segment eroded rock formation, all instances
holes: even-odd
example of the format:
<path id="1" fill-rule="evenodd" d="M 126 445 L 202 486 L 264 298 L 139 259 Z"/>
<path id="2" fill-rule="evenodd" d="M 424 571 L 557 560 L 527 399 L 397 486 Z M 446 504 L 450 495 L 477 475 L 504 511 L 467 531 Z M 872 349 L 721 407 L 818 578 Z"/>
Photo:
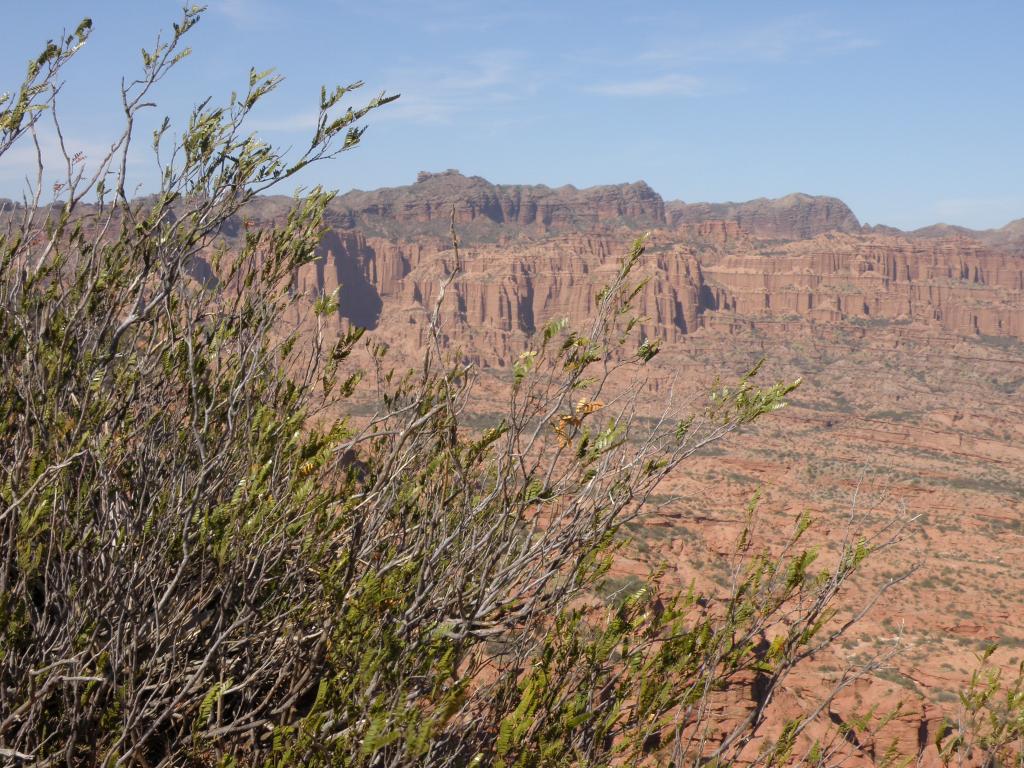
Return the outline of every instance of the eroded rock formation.
<path id="1" fill-rule="evenodd" d="M 649 232 L 648 253 L 641 271 L 649 280 L 637 298 L 636 309 L 645 318 L 639 333 L 670 342 L 699 330 L 730 332 L 743 328 L 811 329 L 822 324 L 851 323 L 919 324 L 955 334 L 1024 338 L 1024 257 L 1018 249 L 1020 222 L 986 234 L 950 228 L 905 233 L 881 227 L 861 228 L 852 212 L 838 199 L 800 195 L 736 204 L 666 204 L 644 183 L 590 188 L 496 185 L 452 171 L 422 175 L 413 186 L 345 194 L 331 203 L 319 259 L 296 274 L 296 289 L 311 296 L 339 290 L 340 318 L 377 330 L 391 344 L 418 346 L 426 340 L 426 324 L 441 279 L 455 267 L 449 232 L 453 207 L 461 247 L 462 268 L 443 311 L 446 334 L 481 365 L 505 367 L 526 345 L 539 324 L 563 315 L 582 325 L 632 238 Z M 247 214 L 258 219 L 279 220 L 287 199 L 262 199 Z"/>

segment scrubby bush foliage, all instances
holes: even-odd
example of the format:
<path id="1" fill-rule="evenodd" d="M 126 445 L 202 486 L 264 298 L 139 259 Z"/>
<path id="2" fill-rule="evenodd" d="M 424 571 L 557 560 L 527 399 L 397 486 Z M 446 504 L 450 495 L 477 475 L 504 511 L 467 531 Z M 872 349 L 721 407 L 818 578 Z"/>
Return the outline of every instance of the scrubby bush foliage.
<path id="1" fill-rule="evenodd" d="M 846 539 L 832 568 L 815 569 L 815 555 L 798 544 L 809 521 L 798 520 L 789 548 L 772 556 L 741 539 L 733 597 L 712 610 L 700 596 L 662 594 L 655 580 L 602 608 L 589 597 L 606 572 L 622 525 L 637 517 L 656 485 L 698 448 L 782 406 L 794 383 L 757 388 L 752 375 L 652 424 L 635 419 L 636 376 L 658 352 L 656 344 L 632 338 L 632 271 L 644 250 L 639 241 L 601 297 L 587 330 L 550 323 L 516 364 L 506 416 L 486 430 L 468 430 L 463 419 L 474 375 L 442 346 L 436 311 L 433 342 L 415 371 L 390 371 L 381 350 L 370 344 L 378 402 L 373 417 L 350 421 L 344 405 L 362 375 L 349 365 L 361 331 L 331 332 L 332 297 L 316 302 L 305 332 L 294 331 L 285 316 L 303 305 L 290 289 L 293 271 L 316 256 L 328 193 L 318 189 L 299 199 L 280 227 L 246 230 L 237 249 L 224 248 L 223 228 L 256 195 L 359 143 L 361 118 L 391 100 L 383 95 L 338 115 L 337 104 L 360 84 L 321 93 L 320 118 L 307 150 L 292 160 L 244 129 L 250 110 L 280 82 L 272 73 L 253 73 L 247 90 L 220 107 L 204 101 L 175 140 L 166 121 L 153 139 L 161 174 L 160 191 L 146 200 L 130 200 L 126 160 L 137 117 L 155 85 L 187 52 L 180 43 L 201 13 L 189 8 L 169 39 L 143 53 L 143 72 L 123 92 L 125 129 L 105 158 L 65 157 L 57 203 L 42 200 L 42 169 L 22 204 L 4 210 L 0 251 L 0 758 L 33 765 L 210 765 L 495 766 L 681 764 L 704 762 L 826 762 L 823 745 L 796 753 L 800 735 L 820 706 L 750 752 L 774 692 L 796 666 L 850 626 L 833 621 L 835 600 L 870 550 L 889 544 L 892 530 Z M 74 34 L 48 46 L 17 91 L 0 102 L 0 154 L 33 136 L 58 95 L 60 71 L 89 36 L 85 21 Z M 724 738 L 714 738 L 714 697 L 734 687 L 752 691 L 749 709 Z M 447 287 L 458 275 L 458 244 L 454 241 Z"/>

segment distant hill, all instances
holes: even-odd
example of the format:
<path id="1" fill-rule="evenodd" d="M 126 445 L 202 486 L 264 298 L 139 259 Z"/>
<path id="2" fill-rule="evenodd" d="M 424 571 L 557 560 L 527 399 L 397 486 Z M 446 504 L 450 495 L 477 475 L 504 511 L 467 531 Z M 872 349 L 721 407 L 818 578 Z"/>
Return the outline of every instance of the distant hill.
<path id="1" fill-rule="evenodd" d="M 747 202 L 705 203 L 670 202 L 666 206 L 667 221 L 672 225 L 695 223 L 712 220 L 734 221 L 744 230 L 758 237 L 784 239 L 806 239 L 831 231 L 854 233 L 862 229 L 859 220 L 844 202 L 836 198 L 795 193 L 776 199 L 761 198 Z"/>

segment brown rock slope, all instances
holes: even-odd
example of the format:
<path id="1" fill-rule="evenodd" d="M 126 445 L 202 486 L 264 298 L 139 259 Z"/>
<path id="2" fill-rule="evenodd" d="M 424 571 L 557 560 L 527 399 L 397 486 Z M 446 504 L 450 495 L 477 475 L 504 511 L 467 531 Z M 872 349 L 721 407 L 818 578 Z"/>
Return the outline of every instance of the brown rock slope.
<path id="1" fill-rule="evenodd" d="M 695 203 L 671 202 L 666 205 L 667 220 L 671 226 L 709 221 L 732 221 L 744 230 L 758 237 L 783 240 L 806 239 L 827 232 L 835 231 L 855 233 L 861 229 L 858 219 L 842 201 L 831 197 L 817 197 L 797 193 L 778 199 L 761 199 L 740 203 Z"/>

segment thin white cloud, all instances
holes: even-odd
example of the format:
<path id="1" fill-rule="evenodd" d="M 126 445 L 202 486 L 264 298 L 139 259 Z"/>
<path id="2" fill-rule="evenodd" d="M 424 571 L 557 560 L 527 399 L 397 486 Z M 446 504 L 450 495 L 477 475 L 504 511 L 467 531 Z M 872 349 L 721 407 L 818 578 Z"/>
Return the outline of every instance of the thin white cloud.
<path id="1" fill-rule="evenodd" d="M 471 40 L 475 37 L 503 28 L 509 28 L 524 20 L 536 22 L 539 17 L 550 16 L 552 11 L 533 7 L 523 7 L 521 3 L 495 0 L 483 5 L 476 0 L 433 0 L 428 6 L 424 5 L 425 14 L 419 18 L 410 12 L 410 0 L 376 0 L 371 3 L 353 4 L 347 0 L 334 0 L 335 4 L 345 8 L 346 13 L 373 20 L 378 24 L 393 27 L 397 24 L 411 23 L 416 25 L 416 31 L 435 36 L 463 36 L 461 40 Z"/>
<path id="2" fill-rule="evenodd" d="M 273 7 L 265 0 L 217 0 L 212 6 L 213 10 L 223 15 L 233 24 L 240 27 L 249 27 L 261 25 L 271 22 L 276 13 Z"/>
<path id="3" fill-rule="evenodd" d="M 510 26 L 526 14 L 519 12 L 506 11 L 498 12 L 488 12 L 480 8 L 478 3 L 472 8 L 452 7 L 448 13 L 437 12 L 435 17 L 427 21 L 423 27 L 424 32 L 434 35 L 450 35 L 454 34 L 471 35 L 480 35 L 504 27 Z"/>
<path id="4" fill-rule="evenodd" d="M 467 115 L 474 113 L 479 115 L 490 107 L 522 101 L 534 93 L 538 87 L 538 79 L 527 67 L 527 56 L 520 50 L 496 50 L 467 57 L 449 67 L 391 69 L 380 79 L 389 93 L 401 93 L 401 98 L 374 116 L 377 121 L 397 121 L 421 124 L 450 124 Z"/>
<path id="5" fill-rule="evenodd" d="M 437 82 L 438 90 L 473 91 L 490 89 L 513 82 L 517 71 L 522 68 L 523 53 L 515 51 L 494 51 L 479 55 L 469 62 L 465 70 L 445 73 Z"/>
<path id="6" fill-rule="evenodd" d="M 686 74 L 668 74 L 664 75 L 627 81 L 613 82 L 589 85 L 584 89 L 589 92 L 613 96 L 634 97 L 675 95 L 691 97 L 699 94 L 703 85 L 701 78 Z"/>
<path id="7" fill-rule="evenodd" d="M 583 88 L 588 92 L 620 97 L 675 96 L 693 97 L 701 95 L 722 65 L 773 62 L 799 57 L 817 57 L 833 55 L 879 46 L 877 40 L 835 28 L 824 23 L 819 14 L 805 14 L 781 19 L 768 24 L 736 29 L 716 36 L 699 30 L 680 31 L 684 20 L 670 23 L 663 18 L 659 32 L 648 48 L 631 59 L 619 62 L 620 71 L 632 70 L 628 78 L 619 79 L 609 76 L 607 81 L 593 83 Z M 591 53 L 592 66 L 599 66 L 600 58 Z M 648 70 L 649 74 L 634 76 L 638 71 Z M 664 34 L 675 26 L 676 34 Z"/>
<path id="8" fill-rule="evenodd" d="M 466 57 L 451 66 L 423 68 L 394 68 L 377 77 L 370 91 L 377 92 L 381 85 L 388 94 L 400 93 L 399 99 L 373 114 L 374 124 L 398 122 L 426 125 L 448 125 L 471 113 L 480 113 L 488 108 L 525 99 L 537 90 L 537 80 L 526 69 L 526 55 L 522 51 L 496 50 Z M 287 133 L 307 133 L 316 127 L 317 114 L 311 110 L 293 114 L 275 115 L 252 121 L 248 126 L 254 130 Z"/>
<path id="9" fill-rule="evenodd" d="M 740 62 L 779 61 L 799 55 L 811 56 L 832 55 L 877 47 L 881 44 L 879 40 L 824 24 L 816 14 L 806 14 L 783 19 L 769 24 L 738 30 L 719 36 L 682 36 L 674 40 L 658 43 L 638 56 L 638 60 L 666 64 L 677 64 L 699 62 Z"/>
<path id="10" fill-rule="evenodd" d="M 836 53 L 876 48 L 882 44 L 878 40 L 866 38 L 849 38 L 839 42 L 830 49 Z"/>
<path id="11" fill-rule="evenodd" d="M 879 47 L 881 43 L 876 39 L 830 29 L 821 29 L 816 36 L 816 49 L 822 54 L 837 54 Z"/>
<path id="12" fill-rule="evenodd" d="M 425 98 L 420 96 L 403 94 L 397 101 L 374 113 L 373 118 L 374 123 L 401 122 L 425 125 L 448 125 L 454 122 L 457 114 L 465 108 L 463 104 L 448 100 Z"/>

